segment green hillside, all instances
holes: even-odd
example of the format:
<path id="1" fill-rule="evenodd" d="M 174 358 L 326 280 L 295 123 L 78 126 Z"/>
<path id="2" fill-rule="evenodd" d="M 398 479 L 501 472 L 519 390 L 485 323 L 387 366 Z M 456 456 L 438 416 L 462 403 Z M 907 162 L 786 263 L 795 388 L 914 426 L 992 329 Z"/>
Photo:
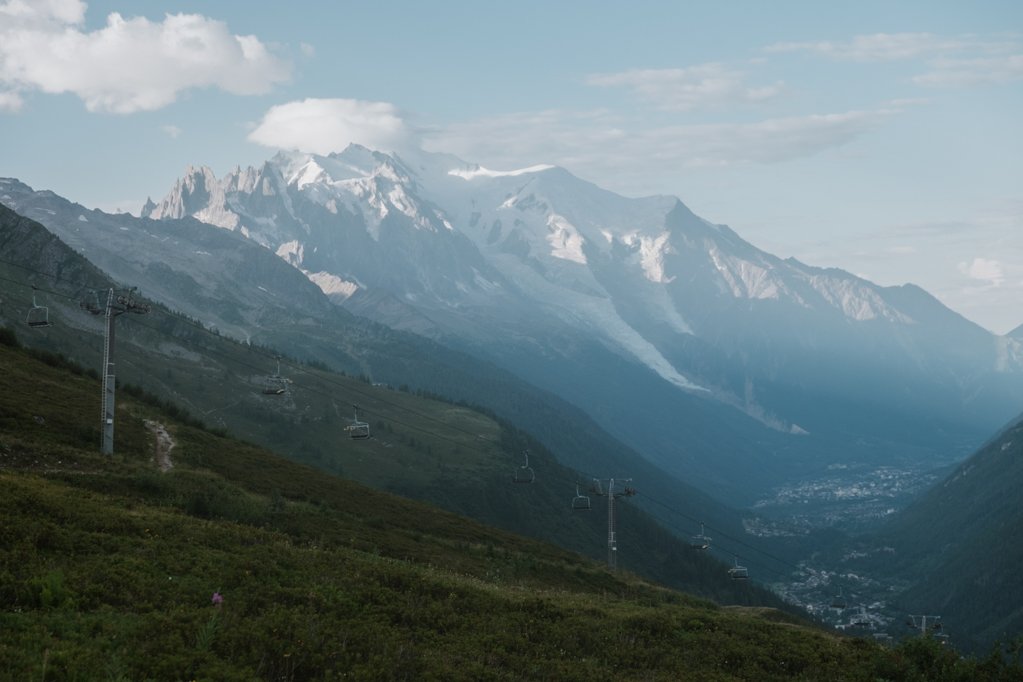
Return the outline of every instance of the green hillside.
<path id="1" fill-rule="evenodd" d="M 946 479 L 897 516 L 884 531 L 880 541 L 896 549 L 886 571 L 909 586 L 897 601 L 906 612 L 942 614 L 945 627 L 955 633 L 962 646 L 984 652 L 996 641 L 1023 640 L 1023 508 L 1023 420 L 1017 420 L 964 462 Z"/>
<path id="2" fill-rule="evenodd" d="M 882 619 L 879 625 L 896 637 L 918 630 L 926 614 L 929 625 L 941 624 L 938 633 L 961 651 L 982 655 L 1001 645 L 1011 650 L 1023 649 L 1023 573 L 1018 569 L 1023 562 L 1023 416 L 990 439 L 980 449 L 875 532 L 851 537 L 836 536 L 831 543 L 819 543 L 819 563 L 835 567 L 823 582 L 834 596 L 842 589 L 851 603 L 869 604 Z"/>
<path id="3" fill-rule="evenodd" d="M 569 507 L 578 480 L 586 488 L 591 477 L 632 477 L 641 494 L 619 507 L 619 566 L 667 585 L 730 604 L 781 606 L 781 600 L 763 589 L 730 581 L 721 562 L 691 549 L 664 528 L 686 537 L 698 530 L 698 520 L 707 522 L 718 558 L 730 564 L 736 554 L 750 567 L 756 581 L 777 580 L 792 568 L 752 550 L 766 541 L 745 536 L 739 515 L 659 473 L 634 455 L 618 460 L 606 453 L 619 447 L 591 423 L 581 423 L 547 403 L 532 401 L 518 411 L 544 417 L 525 420 L 529 434 L 496 417 L 414 393 L 328 372 L 325 363 L 284 358 L 281 366 L 290 388 L 285 396 L 264 396 L 260 390 L 267 375 L 275 370 L 274 351 L 224 338 L 155 304 L 151 315 L 124 315 L 117 319 L 117 382 L 138 386 L 204 421 L 300 462 L 380 488 L 425 501 L 481 521 L 597 557 L 606 554 L 606 507 L 598 497 L 590 514 L 572 514 Z M 41 226 L 0 206 L 0 248 L 19 263 L 0 258 L 0 319 L 18 328 L 25 344 L 67 355 L 87 367 L 98 368 L 102 361 L 102 318 L 79 309 L 78 302 L 92 290 L 116 285 Z M 39 302 L 48 306 L 53 326 L 32 330 L 23 323 L 33 294 L 30 285 L 37 285 Z M 361 417 L 372 423 L 374 438 L 354 444 L 343 430 L 352 415 L 352 403 L 359 403 Z M 536 483 L 525 487 L 510 482 L 528 448 Z M 501 394 L 507 386 L 481 376 L 482 389 Z M 397 366 L 413 366 L 415 356 L 400 355 Z M 535 439 L 560 445 L 555 455 Z M 558 460 L 573 461 L 582 474 L 564 467 Z M 646 513 L 661 513 L 662 526 L 653 523 Z M 513 392 L 504 399 L 522 402 L 523 394 Z M 382 352 L 369 337 L 365 345 Z M 459 379 L 471 385 L 472 376 Z"/>
<path id="4" fill-rule="evenodd" d="M 21 326 L 31 299 L 30 282 L 41 288 L 40 298 L 52 306 L 58 326 L 24 338 L 25 343 L 60 352 L 90 367 L 99 367 L 101 342 L 86 336 L 101 333 L 101 325 L 76 306 L 89 287 L 108 287 L 110 279 L 82 257 L 94 258 L 120 275 L 119 286 L 138 285 L 151 301 L 176 301 L 200 320 L 214 320 L 235 337 L 263 347 L 262 354 L 214 342 L 177 322 L 156 319 L 165 309 L 156 309 L 151 317 L 123 319 L 123 340 L 141 344 L 142 356 L 123 354 L 120 378 L 171 399 L 210 422 L 233 428 L 246 426 L 242 412 L 255 406 L 221 398 L 238 394 L 214 390 L 193 376 L 222 369 L 248 377 L 251 390 L 274 365 L 273 352 L 284 352 L 286 372 L 298 361 L 482 407 L 524 430 L 557 455 L 563 465 L 596 476 L 631 476 L 641 483 L 645 495 L 635 503 L 654 516 L 675 524 L 679 519 L 649 499 L 670 500 L 675 508 L 731 535 L 743 535 L 741 514 L 658 468 L 573 405 L 497 367 L 424 338 L 356 317 L 330 302 L 306 276 L 265 249 L 230 232 L 189 219 L 151 221 L 87 210 L 44 191 L 34 195 L 44 216 L 55 210 L 78 225 L 77 216 L 89 213 L 88 230 L 105 234 L 108 241 L 168 239 L 199 251 L 217 255 L 227 276 L 214 282 L 200 282 L 162 262 L 143 265 L 119 250 L 88 249 L 78 255 L 40 224 L 0 205 L 0 297 L 8 301 L 6 324 Z M 293 421 L 300 413 L 290 412 L 274 407 L 276 438 L 259 442 L 289 456 L 307 458 L 315 449 L 332 450 L 332 440 L 315 443 Z M 158 326 L 164 336 L 142 333 L 143 325 Z M 678 451 L 684 455 L 695 446 L 689 442 Z M 340 400 L 345 410 L 356 395 Z M 695 522 L 689 522 L 684 534 L 696 531 Z M 204 362 L 195 362 L 194 353 L 202 354 Z"/>
<path id="5" fill-rule="evenodd" d="M 118 452 L 110 458 L 97 453 L 94 423 L 96 380 L 53 358 L 11 347 L 12 335 L 4 331 L 0 362 L 5 381 L 0 411 L 0 677 L 11 680 L 158 679 L 563 679 L 610 680 L 633 679 L 1023 679 L 1021 668 L 963 659 L 924 640 L 892 650 L 808 628 L 778 610 L 722 607 L 646 583 L 626 573 L 612 574 L 575 554 L 331 476 L 179 421 L 152 403 L 127 397 L 118 406 Z M 161 428 L 170 436 L 159 445 Z"/>

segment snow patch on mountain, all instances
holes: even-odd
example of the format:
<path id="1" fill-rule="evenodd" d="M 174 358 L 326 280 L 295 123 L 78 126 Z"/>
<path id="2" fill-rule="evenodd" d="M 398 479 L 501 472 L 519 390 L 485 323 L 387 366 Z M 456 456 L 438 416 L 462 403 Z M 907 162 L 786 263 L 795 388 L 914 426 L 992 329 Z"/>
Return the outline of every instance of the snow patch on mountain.
<path id="1" fill-rule="evenodd" d="M 337 276 L 327 272 L 311 272 L 303 270 L 303 274 L 326 294 L 335 300 L 345 300 L 350 297 L 360 289 L 358 283 L 345 280 Z"/>
<path id="2" fill-rule="evenodd" d="M 494 178 L 497 177 L 513 177 L 531 173 L 535 173 L 554 168 L 554 166 L 543 164 L 539 164 L 525 168 L 509 171 L 497 171 L 489 169 L 476 165 L 468 169 L 455 169 L 448 171 L 449 175 L 462 178 L 466 180 L 471 180 L 480 177 Z"/>
<path id="3" fill-rule="evenodd" d="M 544 309 L 553 312 L 559 319 L 573 327 L 585 330 L 594 338 L 605 339 L 617 347 L 626 355 L 634 358 L 669 382 L 685 390 L 706 392 L 707 389 L 692 381 L 679 372 L 652 343 L 621 318 L 610 298 L 604 295 L 597 295 L 562 286 L 541 275 L 519 259 L 511 255 L 504 254 L 496 257 L 500 270 L 532 300 Z"/>
<path id="4" fill-rule="evenodd" d="M 307 163 L 300 168 L 298 172 L 287 179 L 287 185 L 293 185 L 300 190 L 307 186 L 321 181 L 325 178 L 327 174 L 324 168 L 319 165 L 314 159 L 310 159 Z"/>
<path id="5" fill-rule="evenodd" d="M 626 198 L 579 179 L 563 169 L 543 164 L 502 172 L 467 163 L 452 156 L 419 151 L 385 154 L 354 145 L 328 156 L 283 151 L 259 168 L 236 169 L 218 181 L 207 167 L 192 168 L 159 205 L 146 204 L 149 217 L 192 217 L 236 231 L 267 247 L 294 267 L 310 267 L 306 276 L 337 302 L 361 290 L 404 301 L 420 312 L 473 310 L 465 329 L 481 338 L 517 330 L 509 320 L 525 314 L 538 329 L 563 323 L 570 334 L 580 334 L 639 361 L 671 383 L 690 391 L 711 387 L 716 396 L 777 428 L 788 430 L 790 419 L 776 418 L 741 397 L 719 370 L 719 360 L 707 364 L 690 352 L 709 343 L 743 362 L 755 363 L 789 343 L 786 329 L 776 347 L 771 339 L 777 329 L 746 329 L 742 311 L 774 309 L 775 303 L 759 309 L 757 301 L 773 301 L 802 308 L 806 319 L 820 319 L 821 330 L 830 325 L 880 320 L 889 324 L 850 331 L 859 334 L 899 335 L 899 325 L 916 325 L 917 304 L 842 271 L 814 268 L 791 259 L 783 261 L 754 247 L 725 225 L 715 225 L 695 215 L 675 197 Z M 1018 339 L 998 347 L 998 365 L 1013 371 L 1022 363 Z M 752 351 L 732 346 L 750 335 L 769 340 Z M 730 299 L 750 301 L 742 306 L 721 305 Z"/>
<path id="6" fill-rule="evenodd" d="M 588 264 L 583 249 L 584 240 L 575 227 L 562 216 L 552 213 L 547 220 L 547 225 L 550 231 L 546 239 L 551 247 L 551 255 L 556 258 L 572 261 L 584 265 Z"/>
<path id="7" fill-rule="evenodd" d="M 634 231 L 623 236 L 622 243 L 634 248 L 638 248 L 640 265 L 645 276 L 649 281 L 660 284 L 666 284 L 672 282 L 675 276 L 665 277 L 665 254 L 675 253 L 670 241 L 671 236 L 669 232 L 662 232 L 654 236 L 641 235 Z M 614 236 L 607 230 L 600 230 L 600 234 L 610 242 Z"/>
<path id="8" fill-rule="evenodd" d="M 709 255 L 717 270 L 728 285 L 733 296 L 737 298 L 766 299 L 779 299 L 783 293 L 791 293 L 785 285 L 777 279 L 776 274 L 772 269 L 723 253 L 716 244 L 709 248 Z M 806 305 L 796 294 L 794 298 L 801 304 Z"/>
<path id="9" fill-rule="evenodd" d="M 304 256 L 304 245 L 297 240 L 293 240 L 280 245 L 277 249 L 276 255 L 293 266 L 298 267 L 303 262 Z"/>
<path id="10" fill-rule="evenodd" d="M 809 280 L 815 291 L 831 304 L 840 309 L 846 317 L 858 321 L 865 321 L 881 318 L 902 324 L 915 324 L 914 320 L 886 303 L 876 290 L 855 279 L 849 277 L 841 278 L 828 275 L 811 275 Z"/>

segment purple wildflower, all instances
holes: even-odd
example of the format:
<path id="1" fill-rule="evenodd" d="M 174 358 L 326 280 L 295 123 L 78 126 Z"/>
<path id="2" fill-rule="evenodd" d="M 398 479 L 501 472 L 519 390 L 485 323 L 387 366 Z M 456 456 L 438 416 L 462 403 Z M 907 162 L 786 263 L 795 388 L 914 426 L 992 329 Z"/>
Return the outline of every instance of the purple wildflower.
<path id="1" fill-rule="evenodd" d="M 220 591 L 215 591 L 212 596 L 212 602 L 214 606 L 220 607 L 224 601 L 224 597 L 218 592 Z"/>

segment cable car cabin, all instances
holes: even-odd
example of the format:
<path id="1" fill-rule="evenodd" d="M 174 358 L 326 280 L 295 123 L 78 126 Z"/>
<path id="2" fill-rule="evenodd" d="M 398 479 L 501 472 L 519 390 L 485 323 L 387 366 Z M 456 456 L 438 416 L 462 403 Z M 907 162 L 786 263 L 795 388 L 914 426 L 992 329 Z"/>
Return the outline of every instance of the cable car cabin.
<path id="1" fill-rule="evenodd" d="M 835 609 L 842 610 L 846 609 L 848 605 L 846 601 L 840 592 L 837 596 L 835 596 L 831 602 L 830 606 Z"/>
<path id="2" fill-rule="evenodd" d="M 533 483 L 535 480 L 535 473 L 529 465 L 528 458 L 528 451 L 524 451 L 525 463 L 515 471 L 513 478 L 514 483 Z"/>
<path id="3" fill-rule="evenodd" d="M 749 577 L 747 568 L 738 564 L 737 557 L 733 568 L 728 569 L 728 573 L 732 580 L 741 581 L 748 580 Z"/>
<path id="4" fill-rule="evenodd" d="M 36 301 L 35 293 L 35 287 L 33 287 L 32 305 L 28 312 L 26 319 L 27 325 L 32 328 L 39 328 L 51 326 L 48 317 L 48 308 L 44 306 L 39 306 Z"/>
<path id="5" fill-rule="evenodd" d="M 581 494 L 578 485 L 576 485 L 576 495 L 572 500 L 571 507 L 573 511 L 586 510 L 591 510 L 591 502 L 589 497 Z"/>
<path id="6" fill-rule="evenodd" d="M 518 468 L 515 472 L 513 479 L 514 483 L 533 483 L 535 480 L 535 473 L 531 467 L 523 466 Z"/>
<path id="7" fill-rule="evenodd" d="M 265 395 L 270 395 L 277 396 L 285 394 L 287 391 L 287 382 L 283 377 L 274 375 L 266 378 L 262 388 L 262 393 Z"/>
<path id="8" fill-rule="evenodd" d="M 702 550 L 708 549 L 711 543 L 711 538 L 705 535 L 703 523 L 701 525 L 701 529 L 699 534 L 691 537 L 690 542 L 690 547 L 695 549 Z"/>
<path id="9" fill-rule="evenodd" d="M 34 328 L 39 328 L 51 326 L 48 317 L 48 307 L 33 306 L 29 310 L 26 321 L 28 326 Z"/>
<path id="10" fill-rule="evenodd" d="M 356 404 L 354 407 L 354 418 L 352 422 L 346 429 L 348 431 L 350 439 L 355 440 L 361 440 L 370 438 L 370 427 L 368 423 L 360 421 L 358 417 L 358 408 Z"/>
<path id="11" fill-rule="evenodd" d="M 861 606 L 858 614 L 851 619 L 849 624 L 849 628 L 861 630 L 873 629 L 873 624 L 865 608 Z"/>
<path id="12" fill-rule="evenodd" d="M 264 395 L 271 395 L 275 396 L 284 395 L 288 389 L 288 382 L 280 373 L 280 357 L 276 357 L 276 367 L 275 372 L 264 380 L 262 391 Z"/>
<path id="13" fill-rule="evenodd" d="M 729 575 L 732 580 L 741 581 L 748 580 L 749 577 L 747 568 L 742 566 L 736 566 L 728 570 Z"/>
<path id="14" fill-rule="evenodd" d="M 370 427 L 368 423 L 362 422 L 355 422 L 345 428 L 349 434 L 350 439 L 357 440 L 368 439 L 370 436 Z"/>

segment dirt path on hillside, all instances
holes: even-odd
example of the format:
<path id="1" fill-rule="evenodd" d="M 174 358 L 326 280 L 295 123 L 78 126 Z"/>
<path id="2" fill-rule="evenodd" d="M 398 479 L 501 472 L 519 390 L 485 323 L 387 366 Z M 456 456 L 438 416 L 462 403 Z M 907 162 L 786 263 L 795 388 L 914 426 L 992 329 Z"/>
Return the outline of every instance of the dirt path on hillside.
<path id="1" fill-rule="evenodd" d="M 145 420 L 144 425 L 154 436 L 156 440 L 156 449 L 155 460 L 161 471 L 166 472 L 173 468 L 173 463 L 170 457 L 170 451 L 175 447 L 176 443 L 163 424 L 150 420 Z"/>

